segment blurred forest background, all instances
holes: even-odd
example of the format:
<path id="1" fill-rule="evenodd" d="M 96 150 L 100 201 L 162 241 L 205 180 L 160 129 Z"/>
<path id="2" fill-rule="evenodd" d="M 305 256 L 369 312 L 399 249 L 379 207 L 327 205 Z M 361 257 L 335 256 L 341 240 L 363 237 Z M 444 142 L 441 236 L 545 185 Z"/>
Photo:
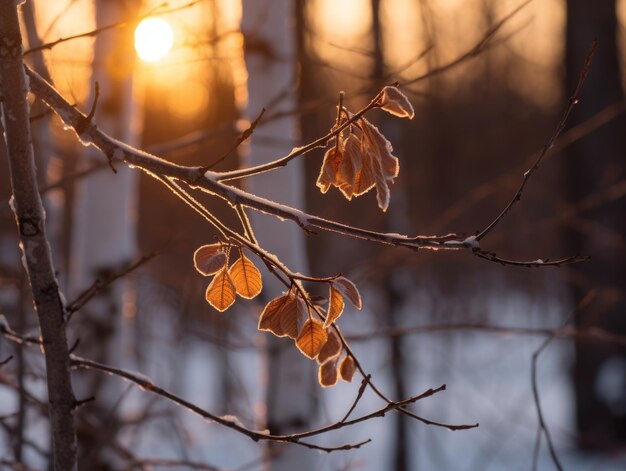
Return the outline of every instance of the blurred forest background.
<path id="1" fill-rule="evenodd" d="M 419 415 L 451 423 L 481 423 L 477 429 L 451 433 L 394 413 L 322 436 L 319 443 L 337 444 L 373 438 L 361 449 L 325 454 L 289 445 L 268 447 L 190 414 L 123 381 L 88 370 L 72 373 L 77 398 L 96 397 L 77 412 L 81 469 L 257 469 L 374 470 L 503 470 L 552 469 L 554 463 L 539 427 L 531 373 L 534 357 L 543 416 L 563 468 L 577 470 L 622 469 L 626 464 L 626 132 L 624 92 L 626 0 L 535 0 L 507 18 L 521 3 L 516 0 L 211 0 L 197 1 L 67 0 L 52 2 L 34 0 L 21 7 L 28 63 L 82 110 L 90 110 L 95 79 L 101 87 L 96 122 L 114 137 L 183 165 L 212 165 L 219 171 L 273 159 L 326 133 L 334 123 L 339 90 L 346 91 L 346 105 L 356 112 L 385 85 L 397 80 L 416 108 L 413 121 L 390 119 L 375 111 L 370 117 L 393 144 L 401 167 L 386 214 L 377 209 L 373 192 L 348 203 L 334 188 L 323 196 L 315 185 L 324 152 L 318 148 L 268 181 L 253 176 L 248 188 L 326 218 L 381 231 L 415 234 L 474 233 L 490 222 L 514 195 L 524 173 L 555 129 L 594 37 L 599 42 L 586 84 L 564 132 L 525 191 L 521 202 L 484 244 L 500 256 L 518 261 L 591 254 L 591 261 L 557 268 L 530 269 L 489 263 L 464 252 L 410 252 L 331 234 L 303 235 L 292 223 L 253 218 L 269 250 L 287 258 L 295 270 L 321 277 L 343 272 L 360 287 L 365 309 L 343 314 L 341 325 L 361 361 L 386 392 L 397 400 L 446 383 L 447 391 L 413 406 Z M 149 254 L 157 254 L 77 311 L 68 330 L 79 355 L 146 373 L 154 382 L 219 415 L 232 415 L 251 428 L 291 431 L 321 426 L 342 416 L 358 391 L 358 381 L 322 389 L 310 362 L 255 329 L 261 308 L 281 289 L 268 282 L 261 301 L 243 302 L 221 315 L 203 300 L 207 281 L 193 269 L 192 253 L 216 235 L 197 215 L 142 172 L 122 168 L 114 175 L 97 150 L 82 146 L 37 99 L 31 105 L 34 145 L 57 271 L 66 298 L 71 301 L 97 278 L 104 279 Z M 15 357 L 0 368 L 0 458 L 16 469 L 45 469 L 49 458 L 44 365 L 39 350 L 0 340 L 0 359 Z M 6 159 L 0 160 L 0 311 L 16 331 L 38 333 L 20 258 L 12 212 Z M 133 49 L 133 30 L 140 16 L 150 12 L 170 23 L 174 32 L 174 47 L 163 59 L 150 63 L 139 60 Z M 267 110 L 251 140 L 229 154 L 238 137 L 264 106 Z M 38 45 L 113 24 L 117 27 L 36 51 Z M 382 406 L 369 392 L 358 406 L 363 413 Z M 218 215 L 233 223 L 231 211 L 211 204 Z M 548 338 L 555 338 L 539 355 L 534 355 Z"/>

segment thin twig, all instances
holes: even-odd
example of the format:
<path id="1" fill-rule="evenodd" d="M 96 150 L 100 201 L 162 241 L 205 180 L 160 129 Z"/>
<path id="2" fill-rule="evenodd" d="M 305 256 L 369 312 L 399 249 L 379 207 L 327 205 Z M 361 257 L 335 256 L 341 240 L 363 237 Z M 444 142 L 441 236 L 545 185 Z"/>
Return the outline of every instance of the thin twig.
<path id="1" fill-rule="evenodd" d="M 25 56 L 33 53 L 39 51 L 51 49 L 59 44 L 78 39 L 92 37 L 109 30 L 127 27 L 132 25 L 149 16 L 159 16 L 185 9 L 187 9 L 204 0 L 194 0 L 182 5 L 159 11 L 159 9 L 169 4 L 166 2 L 152 9 L 145 13 L 138 16 L 132 20 L 113 23 L 90 31 L 62 38 L 36 46 L 24 51 Z"/>
<path id="2" fill-rule="evenodd" d="M 202 167 L 200 171 L 204 174 L 206 171 L 210 170 L 216 166 L 227 158 L 244 142 L 251 137 L 267 109 L 263 108 L 257 117 L 250 125 L 246 130 L 244 130 L 230 150 L 221 157 L 212 163 L 207 166 Z"/>
<path id="3" fill-rule="evenodd" d="M 522 194 L 529 180 L 539 167 L 548 151 L 553 147 L 555 142 L 562 132 L 572 111 L 579 101 L 579 95 L 589 70 L 590 65 L 597 46 L 597 41 L 594 40 L 585 58 L 579 77 L 577 84 L 559 121 L 555 129 L 534 163 L 523 175 L 522 181 L 516 193 L 507 205 L 495 219 L 475 237 L 479 241 L 492 231 L 507 214 L 516 203 L 521 200 Z"/>
<path id="4" fill-rule="evenodd" d="M 120 270 L 115 272 L 105 279 L 97 279 L 88 288 L 78 295 L 76 299 L 69 303 L 66 309 L 67 315 L 66 322 L 70 322 L 72 315 L 83 307 L 95 296 L 117 280 L 127 275 L 148 262 L 156 256 L 156 253 L 151 253 L 142 256 L 134 262 Z"/>

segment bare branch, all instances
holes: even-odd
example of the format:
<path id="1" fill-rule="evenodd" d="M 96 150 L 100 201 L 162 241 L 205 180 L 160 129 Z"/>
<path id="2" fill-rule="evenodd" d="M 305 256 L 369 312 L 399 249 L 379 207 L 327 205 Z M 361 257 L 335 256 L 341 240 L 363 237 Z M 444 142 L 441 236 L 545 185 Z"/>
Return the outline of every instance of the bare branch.
<path id="1" fill-rule="evenodd" d="M 590 65 L 597 46 L 597 41 L 594 40 L 585 58 L 579 77 L 577 84 L 557 125 L 551 136 L 544 146 L 535 163 L 524 173 L 522 181 L 517 191 L 509 203 L 495 219 L 475 237 L 479 241 L 492 231 L 507 214 L 516 203 L 521 200 L 522 194 L 528 181 L 539 167 L 548 151 L 553 147 L 555 142 L 562 132 L 573 109 L 579 102 L 579 95 L 589 70 Z"/>

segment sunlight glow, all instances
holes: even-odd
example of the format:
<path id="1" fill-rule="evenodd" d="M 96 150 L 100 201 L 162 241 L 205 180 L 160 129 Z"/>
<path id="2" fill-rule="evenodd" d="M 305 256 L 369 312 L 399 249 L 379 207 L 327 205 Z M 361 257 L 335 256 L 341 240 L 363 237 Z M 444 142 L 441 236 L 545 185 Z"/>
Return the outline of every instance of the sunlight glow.
<path id="1" fill-rule="evenodd" d="M 141 59 L 147 62 L 156 62 L 165 56 L 172 48 L 174 36 L 172 28 L 168 22 L 160 18 L 146 18 L 140 22 L 135 31 L 135 48 L 138 55 Z"/>

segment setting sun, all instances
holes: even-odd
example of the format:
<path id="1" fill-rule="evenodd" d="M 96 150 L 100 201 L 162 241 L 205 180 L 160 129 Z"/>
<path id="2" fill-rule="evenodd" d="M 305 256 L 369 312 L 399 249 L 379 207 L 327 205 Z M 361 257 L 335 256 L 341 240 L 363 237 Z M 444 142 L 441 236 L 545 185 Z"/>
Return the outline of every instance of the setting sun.
<path id="1" fill-rule="evenodd" d="M 140 22 L 135 31 L 135 48 L 139 57 L 146 62 L 154 62 L 164 57 L 170 50 L 173 44 L 173 30 L 168 22 L 159 18 L 147 18 Z"/>

